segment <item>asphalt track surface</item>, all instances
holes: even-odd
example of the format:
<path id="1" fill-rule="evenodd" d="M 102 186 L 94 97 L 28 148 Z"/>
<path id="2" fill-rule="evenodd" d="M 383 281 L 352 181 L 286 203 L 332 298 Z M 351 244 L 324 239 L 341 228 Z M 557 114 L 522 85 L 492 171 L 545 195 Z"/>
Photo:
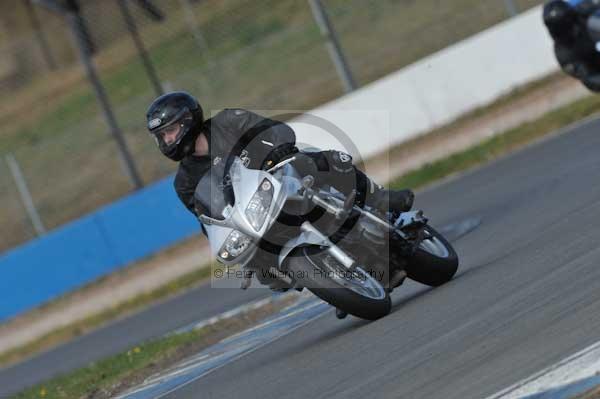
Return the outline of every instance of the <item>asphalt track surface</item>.
<path id="1" fill-rule="evenodd" d="M 371 323 L 352 318 L 338 321 L 331 312 L 281 339 L 253 352 L 170 394 L 167 398 L 361 398 L 457 398 L 484 398 L 546 367 L 600 339 L 600 183 L 600 121 L 583 124 L 571 132 L 525 150 L 421 194 L 415 203 L 440 226 L 475 216 L 482 217 L 481 227 L 454 243 L 462 261 L 460 273 L 453 281 L 434 290 L 412 283 L 395 293 L 393 312 L 387 317 Z"/>
<path id="2" fill-rule="evenodd" d="M 416 207 L 423 209 L 437 227 L 476 217 L 483 221 L 477 230 L 459 239 L 455 245 L 461 259 L 459 272 L 453 281 L 434 290 L 411 282 L 395 291 L 393 312 L 377 322 L 367 322 L 350 317 L 342 321 L 336 319 L 332 311 L 283 338 L 253 352 L 170 394 L 169 398 L 328 398 L 484 398 L 546 367 L 600 339 L 600 185 L 597 180 L 600 169 L 600 121 L 592 121 L 580 125 L 570 131 L 428 190 L 417 197 Z M 190 318 L 193 311 L 197 316 L 208 306 L 225 308 L 265 293 L 258 290 L 247 297 L 237 290 L 210 290 L 192 304 L 178 308 L 169 302 L 144 312 L 143 324 L 136 316 L 122 321 L 13 368 L 0 371 L 0 390 L 26 385 L 66 362 L 72 367 L 120 349 L 159 332 L 149 330 L 153 321 L 165 329 L 178 323 L 171 318 Z"/>

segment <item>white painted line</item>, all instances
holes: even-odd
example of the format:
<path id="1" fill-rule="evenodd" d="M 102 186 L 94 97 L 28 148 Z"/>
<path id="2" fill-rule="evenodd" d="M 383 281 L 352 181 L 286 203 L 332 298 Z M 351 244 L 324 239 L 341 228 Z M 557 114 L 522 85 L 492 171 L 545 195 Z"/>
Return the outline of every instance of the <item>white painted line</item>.
<path id="1" fill-rule="evenodd" d="M 330 306 L 316 297 L 305 294 L 297 295 L 295 302 L 277 315 L 273 316 L 257 326 L 248 329 L 241 333 L 227 338 L 209 347 L 176 365 L 157 374 L 149 377 L 139 386 L 120 395 L 115 399 L 156 399 L 161 398 L 219 369 L 224 366 L 241 358 L 290 333 L 324 315 Z"/>
<path id="2" fill-rule="evenodd" d="M 188 332 L 194 330 L 198 330 L 204 327 L 212 325 L 222 320 L 229 319 L 248 312 L 252 310 L 258 309 L 266 305 L 280 301 L 292 295 L 300 295 L 297 291 L 293 290 L 279 295 L 272 295 L 266 298 L 256 300 L 224 312 L 214 316 L 191 324 L 177 329 L 166 334 L 166 336 Z"/>
<path id="3" fill-rule="evenodd" d="M 518 399 L 537 394 L 565 386 L 574 382 L 586 379 L 600 374 L 600 341 L 537 373 L 487 398 L 488 399 Z"/>

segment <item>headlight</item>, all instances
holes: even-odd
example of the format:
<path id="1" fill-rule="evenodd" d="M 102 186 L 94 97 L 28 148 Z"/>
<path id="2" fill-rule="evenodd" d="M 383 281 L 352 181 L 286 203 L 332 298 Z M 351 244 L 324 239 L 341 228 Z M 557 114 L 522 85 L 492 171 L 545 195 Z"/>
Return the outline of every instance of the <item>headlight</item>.
<path id="1" fill-rule="evenodd" d="M 249 202 L 245 214 L 255 231 L 259 231 L 263 225 L 268 214 L 273 196 L 274 191 L 272 183 L 267 179 L 265 178 L 261 183 L 258 189 Z"/>
<path id="2" fill-rule="evenodd" d="M 218 256 L 224 260 L 228 261 L 232 261 L 246 250 L 250 246 L 251 242 L 251 238 L 244 234 L 234 229 L 229 235 L 225 241 L 219 252 Z"/>

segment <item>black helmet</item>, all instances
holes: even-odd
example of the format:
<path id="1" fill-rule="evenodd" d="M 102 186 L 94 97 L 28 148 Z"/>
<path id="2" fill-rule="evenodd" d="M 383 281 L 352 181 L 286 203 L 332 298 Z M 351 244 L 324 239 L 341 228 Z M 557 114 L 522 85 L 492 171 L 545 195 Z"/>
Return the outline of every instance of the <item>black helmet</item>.
<path id="1" fill-rule="evenodd" d="M 197 100 L 189 94 L 184 92 L 171 92 L 163 95 L 154 100 L 147 112 L 147 126 L 150 133 L 155 139 L 161 152 L 169 158 L 175 161 L 179 161 L 188 155 L 191 155 L 195 149 L 195 142 L 200 132 L 201 127 L 204 121 L 203 111 Z"/>
<path id="2" fill-rule="evenodd" d="M 543 19 L 553 39 L 566 38 L 573 29 L 573 25 L 576 23 L 576 11 L 570 4 L 563 0 L 553 0 L 547 3 L 546 3 L 543 9 Z"/>

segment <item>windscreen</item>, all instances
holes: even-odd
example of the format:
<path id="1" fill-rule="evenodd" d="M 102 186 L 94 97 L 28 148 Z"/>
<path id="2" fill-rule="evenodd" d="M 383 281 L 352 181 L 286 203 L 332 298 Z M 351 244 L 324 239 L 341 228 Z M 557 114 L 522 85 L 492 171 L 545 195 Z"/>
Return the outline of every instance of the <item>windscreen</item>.
<path id="1" fill-rule="evenodd" d="M 194 196 L 197 207 L 201 213 L 215 219 L 223 219 L 223 211 L 229 204 L 233 205 L 233 190 L 228 177 L 224 177 L 224 172 L 222 167 L 215 166 L 201 178 L 196 188 Z"/>

